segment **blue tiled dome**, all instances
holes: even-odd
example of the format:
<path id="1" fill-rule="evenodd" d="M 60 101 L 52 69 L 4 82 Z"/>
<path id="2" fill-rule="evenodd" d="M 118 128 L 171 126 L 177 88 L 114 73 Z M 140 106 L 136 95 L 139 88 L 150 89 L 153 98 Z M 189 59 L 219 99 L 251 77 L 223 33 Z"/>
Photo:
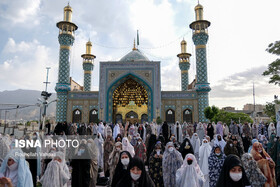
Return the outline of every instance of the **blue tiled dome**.
<path id="1" fill-rule="evenodd" d="M 137 49 L 135 50 L 134 50 L 130 52 L 120 59 L 120 61 L 151 61 L 148 58 Z"/>

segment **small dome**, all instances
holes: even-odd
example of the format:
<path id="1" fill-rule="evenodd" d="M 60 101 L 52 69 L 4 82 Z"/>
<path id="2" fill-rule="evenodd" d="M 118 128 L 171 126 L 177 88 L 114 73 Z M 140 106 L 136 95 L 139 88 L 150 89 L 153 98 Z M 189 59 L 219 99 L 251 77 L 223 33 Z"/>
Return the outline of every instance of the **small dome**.
<path id="1" fill-rule="evenodd" d="M 68 4 L 68 5 L 64 7 L 64 11 L 72 11 L 72 7 Z"/>
<path id="2" fill-rule="evenodd" d="M 92 43 L 89 41 L 85 44 L 87 45 L 91 45 L 92 47 Z"/>
<path id="3" fill-rule="evenodd" d="M 137 49 L 135 50 L 134 50 L 130 52 L 120 59 L 120 61 L 151 61 L 148 58 Z"/>
<path id="4" fill-rule="evenodd" d="M 195 6 L 195 10 L 199 9 L 203 9 L 203 6 L 201 4 L 197 4 L 199 5 Z"/>
<path id="5" fill-rule="evenodd" d="M 187 44 L 186 43 L 186 41 L 184 39 L 181 41 L 181 45 Z"/>

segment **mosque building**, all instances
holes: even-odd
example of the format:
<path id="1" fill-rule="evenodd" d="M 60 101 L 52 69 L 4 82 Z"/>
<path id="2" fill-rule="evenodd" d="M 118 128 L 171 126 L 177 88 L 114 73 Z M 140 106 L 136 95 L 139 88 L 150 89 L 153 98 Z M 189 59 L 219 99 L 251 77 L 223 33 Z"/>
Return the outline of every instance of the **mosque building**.
<path id="1" fill-rule="evenodd" d="M 191 54 L 187 52 L 187 44 L 184 39 L 181 43 L 181 53 L 177 55 L 178 59 L 178 64 L 181 71 L 181 91 L 161 91 L 161 61 L 150 61 L 141 51 L 134 46 L 132 50 L 118 61 L 100 61 L 99 72 L 99 91 L 91 91 L 91 81 L 94 76 L 92 73 L 96 56 L 92 54 L 92 44 L 90 41 L 86 43 L 86 50 L 85 54 L 81 55 L 83 61 L 82 65 L 84 72 L 84 85 L 81 86 L 70 78 L 70 50 L 73 45 L 75 39 L 74 32 L 78 29 L 77 25 L 72 22 L 72 9 L 69 5 L 64 8 L 64 20 L 57 23 L 59 30 L 58 40 L 60 45 L 59 60 L 58 82 L 55 89 L 57 93 L 56 121 L 61 122 L 65 121 L 69 122 L 84 123 L 96 122 L 100 120 L 108 122 L 124 122 L 129 121 L 133 123 L 137 122 L 140 123 L 153 121 L 158 117 L 169 123 L 174 123 L 175 121 L 192 123 L 197 122 L 208 122 L 204 115 L 204 110 L 209 104 L 209 93 L 211 89 L 209 85 L 207 72 L 206 46 L 208 39 L 208 29 L 210 22 L 203 19 L 203 6 L 199 4 L 195 8 L 195 21 L 190 24 L 190 28 L 193 32 L 192 38 L 195 46 L 196 60 L 196 78 L 190 85 L 188 72 L 190 67 L 190 58 Z"/>

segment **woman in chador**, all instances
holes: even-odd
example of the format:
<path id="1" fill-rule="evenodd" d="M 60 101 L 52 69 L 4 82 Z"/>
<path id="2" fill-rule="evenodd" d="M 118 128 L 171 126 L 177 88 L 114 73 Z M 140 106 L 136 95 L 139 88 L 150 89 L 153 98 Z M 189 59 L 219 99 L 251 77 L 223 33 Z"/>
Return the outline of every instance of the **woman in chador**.
<path id="1" fill-rule="evenodd" d="M 117 183 L 128 173 L 129 173 L 128 168 L 127 170 L 130 161 L 131 161 L 132 158 L 129 152 L 125 151 L 122 151 L 120 154 L 119 160 L 113 175 L 114 176 L 110 176 L 112 177 L 112 182 L 111 187 L 116 187 Z"/>
<path id="2" fill-rule="evenodd" d="M 208 159 L 210 155 L 212 149 L 207 139 L 203 139 L 202 144 L 199 150 L 199 166 L 203 174 L 205 182 L 204 183 L 203 187 L 209 187 L 209 167 Z"/>
<path id="3" fill-rule="evenodd" d="M 219 145 L 214 145 L 214 146 L 208 159 L 209 171 L 209 186 L 211 187 L 215 187 L 218 179 L 221 172 L 224 161 L 226 157 L 221 148 Z"/>
<path id="4" fill-rule="evenodd" d="M 180 169 L 177 170 L 176 175 L 176 187 L 190 187 L 188 186 L 195 187 L 202 187 L 204 183 L 204 179 L 202 171 L 201 171 L 199 166 L 194 155 L 192 154 L 188 154 L 184 160 L 183 164 Z"/>
<path id="5" fill-rule="evenodd" d="M 149 173 L 156 187 L 162 187 L 163 185 L 163 180 L 162 167 L 163 153 L 161 145 L 161 143 L 159 142 L 155 145 L 154 150 L 151 154 L 149 161 Z"/>
<path id="6" fill-rule="evenodd" d="M 194 151 L 191 143 L 189 139 L 187 138 L 185 138 L 185 139 L 181 145 L 180 146 L 179 151 L 182 155 L 183 159 L 184 159 L 186 155 L 190 153 L 193 154 L 194 154 Z"/>
<path id="7" fill-rule="evenodd" d="M 255 142 L 251 151 L 251 153 L 258 166 L 267 179 L 267 180 L 264 186 L 267 187 L 275 187 L 276 185 L 275 167 L 275 163 L 274 162 L 268 154 L 263 148 L 261 143 L 257 142 Z"/>
<path id="8" fill-rule="evenodd" d="M 163 175 L 164 187 L 175 187 L 176 185 L 176 171 L 180 168 L 183 163 L 183 159 L 180 152 L 175 149 L 173 144 L 172 142 L 168 142 L 166 145 L 166 147 L 163 156 Z"/>
<path id="9" fill-rule="evenodd" d="M 119 161 L 119 157 L 122 150 L 122 143 L 120 142 L 116 142 L 112 152 L 111 153 L 109 157 L 110 174 L 110 177 L 113 177 L 115 170 L 116 167 Z M 112 182 L 111 180 L 110 182 Z"/>
<path id="10" fill-rule="evenodd" d="M 40 180 L 41 183 L 43 187 L 50 187 L 48 186 L 57 187 L 67 187 L 67 182 L 69 181 L 70 177 L 69 169 L 65 162 L 65 157 L 64 153 L 60 152 L 56 152 L 55 156 L 51 162 L 49 163 L 47 168 L 44 174 Z"/>
<path id="11" fill-rule="evenodd" d="M 200 140 L 201 142 L 203 138 L 204 138 L 205 134 L 205 132 L 204 125 L 200 122 L 200 124 L 199 122 L 196 129 L 196 133 L 197 133 Z"/>
<path id="12" fill-rule="evenodd" d="M 218 180 L 217 183 L 216 187 L 245 187 L 250 186 L 250 183 L 247 178 L 241 161 L 239 157 L 235 155 L 229 155 L 225 160 Z"/>
<path id="13" fill-rule="evenodd" d="M 251 154 L 247 153 L 246 153 L 242 155 L 242 159 L 241 159 L 243 164 L 246 175 L 249 180 L 250 184 L 251 182 L 251 187 L 263 187 L 267 179 L 266 178 L 258 167 L 256 161 L 253 159 Z"/>
<path id="14" fill-rule="evenodd" d="M 128 151 L 133 158 L 135 154 L 135 152 L 134 147 L 132 146 L 127 137 L 124 137 L 122 140 L 122 150 L 124 151 Z"/>
<path id="15" fill-rule="evenodd" d="M 113 151 L 114 143 L 113 137 L 110 135 L 108 135 L 104 143 L 104 172 L 107 177 L 109 174 L 109 157 L 112 151 Z"/>
<path id="16" fill-rule="evenodd" d="M 194 133 L 190 141 L 192 145 L 194 153 L 195 156 L 198 161 L 199 159 L 199 152 L 200 144 L 200 140 L 197 133 Z"/>

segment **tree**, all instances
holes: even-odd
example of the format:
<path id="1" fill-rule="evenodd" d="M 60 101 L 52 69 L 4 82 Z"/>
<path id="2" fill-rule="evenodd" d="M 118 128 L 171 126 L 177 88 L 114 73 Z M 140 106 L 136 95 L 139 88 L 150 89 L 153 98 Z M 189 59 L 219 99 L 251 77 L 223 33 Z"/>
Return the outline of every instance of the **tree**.
<path id="1" fill-rule="evenodd" d="M 204 113 L 205 117 L 211 121 L 214 121 L 215 116 L 219 113 L 219 108 L 213 105 L 212 107 L 209 106 L 204 109 Z"/>
<path id="2" fill-rule="evenodd" d="M 275 83 L 273 84 L 280 86 L 280 60 L 278 57 L 276 60 L 269 64 L 268 69 L 265 71 L 264 71 L 262 75 L 265 76 L 270 76 L 269 84 Z M 276 41 L 276 42 L 269 44 L 268 49 L 267 47 L 266 51 L 272 54 L 279 55 L 280 55 L 280 41 Z"/>
<path id="3" fill-rule="evenodd" d="M 270 117 L 272 121 L 276 123 L 276 117 L 275 104 L 280 104 L 280 102 L 277 100 L 276 100 L 272 102 L 267 102 L 267 104 L 265 106 L 264 110 L 265 114 L 266 114 Z"/>
<path id="4" fill-rule="evenodd" d="M 272 102 L 267 102 L 267 104 L 265 106 L 264 110 L 265 114 L 266 114 L 270 117 L 275 116 L 275 104 Z"/>
<path id="5" fill-rule="evenodd" d="M 205 117 L 211 121 L 216 122 L 220 121 L 229 125 L 232 122 L 230 121 L 234 121 L 238 123 L 244 123 L 246 122 L 253 123 L 253 121 L 249 115 L 244 113 L 237 113 L 229 112 L 222 110 L 221 111 L 218 107 L 214 106 L 210 107 L 211 106 L 207 107 L 206 107 L 204 111 Z"/>

